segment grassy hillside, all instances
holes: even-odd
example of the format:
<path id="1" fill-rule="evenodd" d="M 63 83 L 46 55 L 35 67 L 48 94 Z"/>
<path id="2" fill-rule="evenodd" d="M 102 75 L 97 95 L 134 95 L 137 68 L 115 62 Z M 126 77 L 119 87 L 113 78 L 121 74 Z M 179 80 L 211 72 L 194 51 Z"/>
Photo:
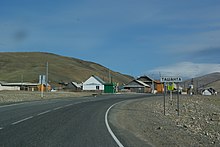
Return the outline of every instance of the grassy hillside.
<path id="1" fill-rule="evenodd" d="M 109 82 L 109 70 L 101 65 L 95 63 L 73 58 L 61 56 L 49 53 L 33 52 L 22 52 L 10 53 L 0 53 L 0 81 L 15 82 L 21 82 L 22 80 L 25 82 L 38 82 L 38 78 L 40 74 L 46 74 L 46 65 L 47 61 L 49 65 L 49 80 L 51 83 L 66 82 L 74 81 L 79 83 L 84 81 L 92 75 L 96 75 L 103 79 L 104 81 Z M 129 82 L 132 78 L 132 77 L 118 73 L 119 72 L 110 71 L 113 81 L 121 84 Z"/>

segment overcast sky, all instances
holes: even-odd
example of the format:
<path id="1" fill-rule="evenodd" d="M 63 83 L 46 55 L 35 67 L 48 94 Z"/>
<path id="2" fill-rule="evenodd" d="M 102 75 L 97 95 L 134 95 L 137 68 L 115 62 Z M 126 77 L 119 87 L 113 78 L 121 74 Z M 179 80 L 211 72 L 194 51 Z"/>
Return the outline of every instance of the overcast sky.
<path id="1" fill-rule="evenodd" d="M 213 72 L 220 72 L 220 0 L 77 0 L 2 0 L 0 3 L 0 52 L 12 52 L 35 51 L 48 52 L 95 62 L 105 66 L 116 71 L 134 76 L 139 76 L 145 74 L 150 74 L 151 76 L 164 75 L 177 75 L 189 78 Z"/>

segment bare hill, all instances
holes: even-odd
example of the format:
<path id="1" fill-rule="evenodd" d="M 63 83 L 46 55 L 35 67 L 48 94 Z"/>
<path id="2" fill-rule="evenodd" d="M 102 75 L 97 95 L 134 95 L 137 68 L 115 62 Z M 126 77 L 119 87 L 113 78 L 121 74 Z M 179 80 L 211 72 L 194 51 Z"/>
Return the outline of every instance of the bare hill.
<path id="1" fill-rule="evenodd" d="M 203 88 L 207 88 L 211 87 L 218 91 L 219 93 L 220 91 L 220 72 L 218 72 L 209 74 L 199 77 L 198 77 L 184 81 L 183 83 L 186 88 L 189 86 L 187 85 L 193 84 L 195 89 Z"/>
<path id="2" fill-rule="evenodd" d="M 205 86 L 208 88 L 209 87 L 214 88 L 219 94 L 220 92 L 220 80 L 213 82 Z"/>
<path id="3" fill-rule="evenodd" d="M 7 53 L 0 52 L 0 81 L 15 82 L 22 82 L 20 81 L 28 82 L 38 82 L 38 78 L 40 74 L 46 74 L 46 64 L 48 61 L 49 77 L 49 81 L 52 83 L 67 82 L 74 81 L 79 83 L 84 81 L 92 75 L 96 75 L 103 79 L 104 81 L 109 82 L 109 69 L 99 64 L 92 62 L 84 61 L 79 59 L 61 56 L 49 53 L 33 52 L 5 52 Z M 113 81 L 121 84 L 129 82 L 133 78 L 130 76 L 121 74 L 121 73 L 110 71 Z"/>

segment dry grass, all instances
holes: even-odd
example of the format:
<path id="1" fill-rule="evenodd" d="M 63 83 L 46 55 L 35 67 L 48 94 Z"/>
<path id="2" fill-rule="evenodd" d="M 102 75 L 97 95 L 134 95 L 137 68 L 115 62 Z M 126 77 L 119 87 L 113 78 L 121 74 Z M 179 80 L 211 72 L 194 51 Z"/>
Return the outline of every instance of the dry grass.
<path id="1" fill-rule="evenodd" d="M 79 83 L 83 82 L 88 79 L 92 75 L 96 75 L 103 79 L 103 80 L 108 81 L 109 74 L 109 70 L 103 66 L 93 62 L 84 61 L 79 59 L 71 58 L 48 53 L 30 52 L 4 53 L 0 52 L 0 81 L 15 82 L 21 82 L 22 78 L 24 82 L 38 82 L 39 75 L 46 73 L 46 63 L 49 62 L 49 79 L 50 83 L 57 83 L 62 81 L 69 82 L 74 81 Z M 113 77 L 113 81 L 120 83 L 126 83 L 133 79 L 129 76 L 125 75 L 112 71 L 110 72 Z"/>
<path id="2" fill-rule="evenodd" d="M 77 97 L 90 96 L 93 94 L 90 92 L 45 92 L 43 93 L 43 97 L 41 97 L 41 92 L 36 92 L 18 91 L 0 91 L 0 104 L 8 103 L 21 102 L 25 101 L 42 100 L 48 99 L 61 98 L 72 98 Z"/>

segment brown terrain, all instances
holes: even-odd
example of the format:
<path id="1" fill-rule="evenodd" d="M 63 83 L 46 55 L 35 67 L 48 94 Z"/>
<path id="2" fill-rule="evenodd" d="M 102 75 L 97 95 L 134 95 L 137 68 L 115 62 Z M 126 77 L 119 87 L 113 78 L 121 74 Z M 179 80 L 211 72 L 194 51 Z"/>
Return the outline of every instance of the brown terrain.
<path id="1" fill-rule="evenodd" d="M 220 73 L 215 73 L 188 80 L 182 83 L 182 86 L 186 86 L 193 83 L 195 92 L 198 95 L 180 95 L 180 106 L 179 117 L 177 114 L 177 96 L 173 95 L 172 101 L 167 94 L 166 99 L 166 111 L 165 116 L 163 111 L 164 109 L 163 96 L 159 95 L 153 95 L 142 99 L 125 101 L 113 107 L 110 112 L 110 122 L 114 129 L 127 141 L 130 146 L 165 146 L 169 147 L 176 146 L 220 146 L 220 96 L 201 96 L 198 91 L 202 88 L 207 88 L 212 87 L 220 94 Z M 85 80 L 93 74 L 98 76 L 107 82 L 110 70 L 98 64 L 77 59 L 45 53 L 0 53 L 0 81 L 13 82 L 37 82 L 39 74 L 45 74 L 45 66 L 46 62 L 49 62 L 49 80 L 51 84 L 63 81 L 70 81 L 81 82 Z M 45 92 L 43 99 L 40 92 L 14 91 L 0 91 L 0 106 L 9 103 L 48 99 L 55 98 L 71 97 L 91 96 L 93 93 L 77 92 Z M 122 83 L 128 83 L 132 78 L 132 77 L 118 73 L 119 72 L 110 71 L 114 82 Z"/>
<path id="2" fill-rule="evenodd" d="M 180 116 L 177 115 L 177 96 L 173 94 L 173 99 L 170 101 L 168 94 L 166 97 L 166 115 L 163 114 L 163 96 L 155 95 L 156 96 L 147 97 L 143 99 L 125 101 L 115 106 L 110 112 L 110 123 L 117 130 L 120 135 L 125 137 L 127 142 L 132 146 L 220 146 L 220 96 L 211 96 L 191 95 L 193 96 L 185 95 L 180 95 Z M 44 100 L 54 98 L 89 96 L 93 95 L 91 93 L 75 92 L 53 92 L 45 93 L 43 98 L 40 97 L 40 92 L 11 91 L 0 91 L 0 105 L 9 103 L 38 100 Z"/>
<path id="3" fill-rule="evenodd" d="M 0 105 L 8 104 L 8 103 L 25 102 L 29 101 L 44 100 L 60 98 L 72 98 L 77 97 L 90 96 L 93 94 L 90 92 L 45 92 L 43 93 L 43 97 L 40 96 L 42 96 L 41 92 L 37 92 L 19 91 L 0 91 Z"/>
<path id="4" fill-rule="evenodd" d="M 111 111 L 110 121 L 114 127 L 118 128 L 121 131 L 117 131 L 123 136 L 125 134 L 132 134 L 133 138 L 137 138 L 141 142 L 145 142 L 145 146 L 168 146 L 166 147 L 175 146 L 216 146 L 220 146 L 220 96 L 202 96 L 200 95 L 186 96 L 180 95 L 180 116 L 177 115 L 177 98 L 178 97 L 174 96 L 172 102 L 167 95 L 166 98 L 166 115 L 164 115 L 163 96 L 152 96 L 154 97 L 138 100 L 132 100 L 121 103 L 113 108 Z M 124 136 L 128 140 L 133 140 L 128 136 Z M 136 146 L 136 143 L 130 146 Z M 143 143 L 139 146 L 142 146 L 144 143 Z M 132 142 L 128 143 L 132 144 Z"/>
<path id="5" fill-rule="evenodd" d="M 190 84 L 194 84 L 194 92 L 198 95 L 180 95 L 179 102 L 179 107 L 180 109 L 178 117 L 177 108 L 177 95 L 174 95 L 172 99 L 167 95 L 165 100 L 165 116 L 164 113 L 164 96 L 151 96 L 153 97 L 137 100 L 132 100 L 121 103 L 115 106 L 111 111 L 110 120 L 112 124 L 117 131 L 120 135 L 124 136 L 131 146 L 168 146 L 166 147 L 175 146 L 220 146 L 220 95 L 219 97 L 220 89 L 220 73 L 217 72 L 192 79 L 185 81 L 181 84 L 184 87 Z M 214 88 L 218 93 L 218 95 L 206 96 L 202 96 L 200 92 L 204 88 Z"/>
<path id="6" fill-rule="evenodd" d="M 110 123 L 117 130 L 120 135 L 125 137 L 125 138 L 131 146 L 176 146 L 220 146 L 220 96 L 207 96 L 195 95 L 191 96 L 185 95 L 180 95 L 180 116 L 177 115 L 177 96 L 173 95 L 172 102 L 167 95 L 166 98 L 166 116 L 163 112 L 163 96 L 153 96 L 142 99 L 125 101 L 115 106 L 110 112 Z M 45 93 L 43 98 L 40 97 L 40 92 L 11 91 L 0 91 L 0 104 L 37 100 L 44 100 L 53 98 L 91 96 L 91 93 L 73 92 L 54 92 Z"/>
<path id="7" fill-rule="evenodd" d="M 121 85 L 130 82 L 133 78 L 130 76 L 122 74 L 118 72 L 113 71 L 99 64 L 74 58 L 62 56 L 50 53 L 34 52 L 0 52 L 0 81 L 11 82 L 39 82 L 39 75 L 46 74 L 46 64 L 48 61 L 49 84 L 53 85 L 62 82 L 74 82 L 81 83 L 88 79 L 92 75 L 98 76 L 105 81 L 109 83 L 109 72 L 113 82 L 119 83 Z"/>

